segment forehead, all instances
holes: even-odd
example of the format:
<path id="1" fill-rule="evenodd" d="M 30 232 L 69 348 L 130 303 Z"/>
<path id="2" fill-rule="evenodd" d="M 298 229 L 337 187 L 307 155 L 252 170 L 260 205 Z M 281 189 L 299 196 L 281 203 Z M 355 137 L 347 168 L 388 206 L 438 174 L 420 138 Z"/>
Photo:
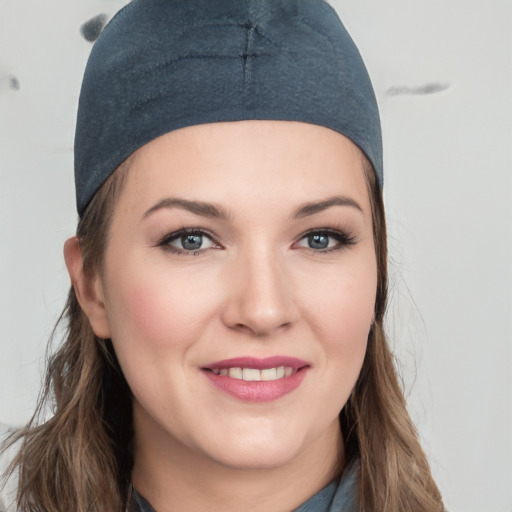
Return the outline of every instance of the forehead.
<path id="1" fill-rule="evenodd" d="M 240 121 L 199 125 L 178 130 L 159 137 L 136 151 L 131 157 L 127 182 L 121 200 L 126 209 L 143 209 L 168 195 L 223 204 L 230 210 L 251 208 L 256 204 L 289 206 L 319 198 L 336 195 L 349 195 L 366 209 L 369 203 L 362 154 L 358 147 L 343 135 L 328 128 L 305 123 L 284 121 Z"/>

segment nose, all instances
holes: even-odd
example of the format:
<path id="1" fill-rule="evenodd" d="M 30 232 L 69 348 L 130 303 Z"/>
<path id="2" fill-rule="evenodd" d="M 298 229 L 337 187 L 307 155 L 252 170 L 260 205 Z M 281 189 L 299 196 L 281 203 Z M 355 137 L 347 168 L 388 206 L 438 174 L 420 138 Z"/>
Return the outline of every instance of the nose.
<path id="1" fill-rule="evenodd" d="M 228 297 L 222 314 L 224 324 L 230 328 L 257 337 L 269 337 L 277 332 L 287 329 L 298 320 L 299 313 L 295 299 L 295 291 L 289 270 L 279 256 L 269 251 L 261 251 L 257 254 L 242 256 L 232 263 L 228 271 L 229 275 Z"/>

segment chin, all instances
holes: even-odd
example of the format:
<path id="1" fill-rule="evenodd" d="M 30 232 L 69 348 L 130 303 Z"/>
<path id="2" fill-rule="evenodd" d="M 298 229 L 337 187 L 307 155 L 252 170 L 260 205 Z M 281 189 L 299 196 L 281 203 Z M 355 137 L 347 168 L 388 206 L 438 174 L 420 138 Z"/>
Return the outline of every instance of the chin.
<path id="1" fill-rule="evenodd" d="M 304 449 L 306 440 L 304 435 L 295 435 L 291 432 L 287 432 L 287 436 L 266 434 L 261 432 L 251 435 L 247 433 L 243 435 L 230 435 L 218 440 L 211 439 L 209 446 L 199 447 L 208 457 L 224 467 L 243 470 L 260 469 L 269 469 L 287 465 L 295 459 Z"/>
<path id="2" fill-rule="evenodd" d="M 293 461 L 299 450 L 291 450 L 286 447 L 282 446 L 274 449 L 267 447 L 264 449 L 258 448 L 252 449 L 248 447 L 242 450 L 234 449 L 229 449 L 227 453 L 217 454 L 210 454 L 213 460 L 220 465 L 230 469 L 241 470 L 256 470 L 271 469 L 284 466 Z"/>

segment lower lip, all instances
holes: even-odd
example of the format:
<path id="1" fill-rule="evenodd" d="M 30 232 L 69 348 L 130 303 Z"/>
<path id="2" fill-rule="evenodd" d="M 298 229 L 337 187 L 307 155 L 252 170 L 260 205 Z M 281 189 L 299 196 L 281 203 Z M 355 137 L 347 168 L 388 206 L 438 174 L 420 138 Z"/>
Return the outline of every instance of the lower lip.
<path id="1" fill-rule="evenodd" d="M 267 402 L 276 400 L 296 389 L 303 381 L 307 373 L 308 367 L 303 367 L 293 374 L 287 377 L 270 381 L 245 381 L 241 379 L 235 379 L 228 376 L 221 376 L 207 370 L 202 371 L 214 385 L 219 389 L 241 401 L 252 402 Z"/>

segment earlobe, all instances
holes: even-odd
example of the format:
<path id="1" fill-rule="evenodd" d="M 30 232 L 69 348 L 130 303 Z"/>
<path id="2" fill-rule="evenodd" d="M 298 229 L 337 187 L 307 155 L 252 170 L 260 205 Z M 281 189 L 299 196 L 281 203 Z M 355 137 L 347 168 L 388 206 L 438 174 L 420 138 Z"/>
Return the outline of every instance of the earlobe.
<path id="1" fill-rule="evenodd" d="M 94 277 L 86 276 L 84 272 L 82 254 L 79 243 L 78 238 L 75 235 L 66 241 L 64 245 L 64 256 L 67 269 L 78 301 L 82 309 L 88 318 L 91 326 L 96 336 L 106 339 L 111 337 L 110 329 L 106 310 L 103 289 L 101 281 L 97 273 Z"/>

